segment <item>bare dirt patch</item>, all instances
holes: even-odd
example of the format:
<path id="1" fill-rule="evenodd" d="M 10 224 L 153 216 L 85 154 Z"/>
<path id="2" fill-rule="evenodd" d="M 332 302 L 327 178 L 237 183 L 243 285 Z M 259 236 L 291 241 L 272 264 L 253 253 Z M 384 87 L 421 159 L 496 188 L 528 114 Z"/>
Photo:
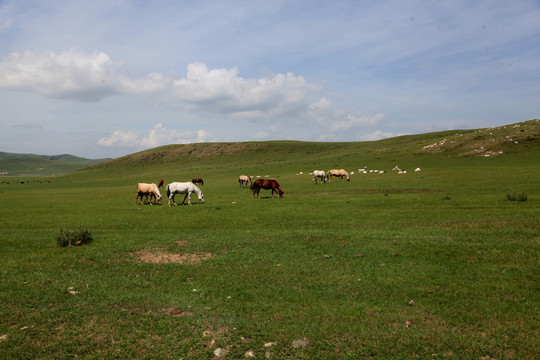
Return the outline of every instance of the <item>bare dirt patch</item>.
<path id="1" fill-rule="evenodd" d="M 189 253 L 180 254 L 172 253 L 168 253 L 163 250 L 159 249 L 150 250 L 148 249 L 144 249 L 134 253 L 135 257 L 140 261 L 148 263 L 169 263 L 192 264 L 196 264 L 208 259 L 213 256 L 212 254 L 207 252 Z"/>

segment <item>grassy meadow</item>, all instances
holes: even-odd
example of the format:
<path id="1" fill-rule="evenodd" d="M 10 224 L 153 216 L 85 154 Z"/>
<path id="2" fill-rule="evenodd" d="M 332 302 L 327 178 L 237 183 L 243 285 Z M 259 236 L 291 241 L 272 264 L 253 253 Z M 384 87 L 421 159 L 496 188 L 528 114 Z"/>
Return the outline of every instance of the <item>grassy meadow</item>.
<path id="1" fill-rule="evenodd" d="M 170 145 L 120 158 L 44 182 L 26 178 L 24 183 L 0 184 L 0 202 L 0 357 L 12 359 L 214 359 L 356 359 L 363 358 L 386 359 L 537 359 L 540 346 L 539 286 L 540 220 L 540 124 L 535 120 L 517 126 L 416 135 L 373 142 L 347 143 L 275 142 L 254 143 Z M 168 207 L 166 196 L 162 206 L 134 205 L 137 182 L 186 181 L 202 176 L 205 203 L 201 205 L 193 194 L 191 206 Z M 270 198 L 269 191 L 261 191 L 261 199 L 252 199 L 250 190 L 238 187 L 239 174 L 276 178 L 286 191 L 283 199 Z M 349 180 L 313 185 L 309 171 L 339 167 L 356 173 Z M 81 227 L 91 232 L 93 240 L 85 246 L 58 247 L 56 238 L 61 230 L 77 230 Z M 526 193 L 527 201 L 508 201 L 507 194 L 513 191 Z M 358 168 L 386 170 L 379 173 L 357 174 Z M 391 170 L 396 165 L 408 171 L 404 175 Z"/>

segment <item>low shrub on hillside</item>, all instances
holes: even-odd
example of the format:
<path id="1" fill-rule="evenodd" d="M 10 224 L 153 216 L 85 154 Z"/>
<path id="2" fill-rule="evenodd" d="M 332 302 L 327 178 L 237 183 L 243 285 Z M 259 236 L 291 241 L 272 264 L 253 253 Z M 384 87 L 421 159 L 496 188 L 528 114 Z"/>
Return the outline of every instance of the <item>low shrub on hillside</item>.
<path id="1" fill-rule="evenodd" d="M 524 192 L 510 191 L 512 192 L 507 193 L 506 196 L 509 201 L 517 201 L 521 202 L 523 201 L 527 201 L 528 197 Z"/>
<path id="2" fill-rule="evenodd" d="M 87 229 L 80 228 L 76 231 L 66 231 L 61 229 L 57 237 L 57 242 L 58 246 L 63 247 L 80 246 L 89 243 L 92 239 L 92 235 Z"/>

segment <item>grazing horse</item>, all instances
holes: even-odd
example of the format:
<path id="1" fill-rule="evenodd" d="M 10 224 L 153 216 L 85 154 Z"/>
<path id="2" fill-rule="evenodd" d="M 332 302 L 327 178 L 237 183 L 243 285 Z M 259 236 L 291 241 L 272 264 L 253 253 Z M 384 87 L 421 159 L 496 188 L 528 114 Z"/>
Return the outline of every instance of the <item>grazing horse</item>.
<path id="1" fill-rule="evenodd" d="M 252 197 L 253 199 L 256 193 L 259 200 L 259 193 L 261 189 L 272 190 L 272 199 L 273 197 L 274 191 L 275 191 L 277 195 L 278 193 L 280 198 L 282 198 L 284 193 L 284 191 L 281 186 L 276 180 L 272 179 L 258 179 L 252 184 L 251 189 L 253 191 L 253 195 Z"/>
<path id="2" fill-rule="evenodd" d="M 150 205 L 152 205 L 152 196 L 160 206 L 161 204 L 162 197 L 156 184 L 140 183 L 138 183 L 137 188 L 137 194 L 135 202 L 136 205 L 139 197 L 140 197 L 141 201 L 141 206 L 143 203 L 143 196 L 146 196 L 146 201 L 148 201 L 148 197 L 150 194 Z"/>
<path id="3" fill-rule="evenodd" d="M 315 184 L 317 184 L 317 178 L 319 178 L 321 182 L 322 184 L 322 182 L 326 183 L 326 175 L 324 171 L 320 170 L 315 170 L 313 171 L 312 182 L 314 181 Z"/>
<path id="4" fill-rule="evenodd" d="M 332 177 L 340 177 L 342 181 L 344 176 L 345 176 L 348 182 L 349 180 L 350 182 L 350 177 L 348 173 L 348 172 L 343 169 L 338 169 L 340 170 L 335 169 L 329 170 L 326 175 L 330 181 Z"/>
<path id="5" fill-rule="evenodd" d="M 166 190 L 168 198 L 168 205 L 171 206 L 171 199 L 176 207 L 177 204 L 174 199 L 176 193 L 185 194 L 184 201 L 183 199 L 182 206 L 187 198 L 188 200 L 188 205 L 191 205 L 190 199 L 192 191 L 193 193 L 194 191 L 197 195 L 200 203 L 204 203 L 204 199 L 202 191 L 195 185 L 190 182 L 174 182 L 167 185 Z"/>
<path id="6" fill-rule="evenodd" d="M 158 188 L 162 188 L 160 187 L 163 186 L 164 182 L 164 181 L 165 180 L 161 179 L 158 184 Z"/>
<path id="7" fill-rule="evenodd" d="M 239 181 L 240 187 L 247 187 L 248 184 L 251 188 L 252 182 L 252 181 L 250 177 L 246 175 L 240 175 L 238 181 Z"/>
<path id="8" fill-rule="evenodd" d="M 194 184 L 197 184 L 204 185 L 204 182 L 202 178 L 193 178 L 191 182 Z"/>

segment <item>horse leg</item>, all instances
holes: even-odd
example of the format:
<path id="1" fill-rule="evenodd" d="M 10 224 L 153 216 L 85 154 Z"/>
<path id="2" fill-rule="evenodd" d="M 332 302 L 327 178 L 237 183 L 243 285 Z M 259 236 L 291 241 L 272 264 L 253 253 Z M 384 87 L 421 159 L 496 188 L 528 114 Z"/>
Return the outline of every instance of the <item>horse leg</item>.
<path id="1" fill-rule="evenodd" d="M 171 199 L 176 207 L 177 205 L 174 199 L 175 195 L 175 193 L 173 193 L 169 196 L 168 205 L 171 206 L 170 201 L 171 203 Z"/>

